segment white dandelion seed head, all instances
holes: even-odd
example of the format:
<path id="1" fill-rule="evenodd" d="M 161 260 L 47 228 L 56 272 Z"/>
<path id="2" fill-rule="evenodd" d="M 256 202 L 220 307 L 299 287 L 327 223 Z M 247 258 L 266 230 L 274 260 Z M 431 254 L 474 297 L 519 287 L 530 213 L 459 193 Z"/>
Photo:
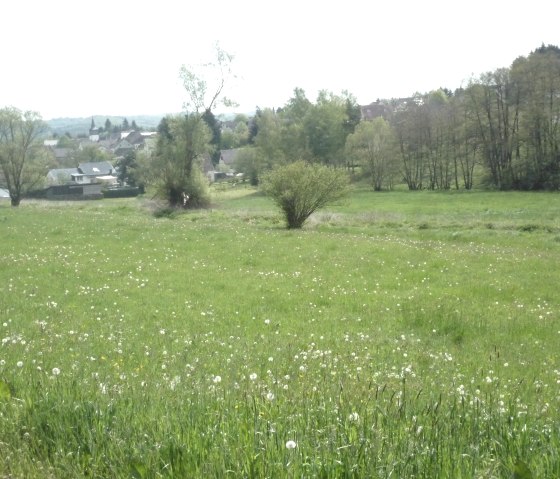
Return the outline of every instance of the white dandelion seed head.
<path id="1" fill-rule="evenodd" d="M 61 372 L 59 368 L 55 367 L 52 369 L 52 373 L 54 376 L 58 376 L 60 373 Z"/>
<path id="2" fill-rule="evenodd" d="M 18 368 L 22 368 L 23 367 L 23 363 L 22 361 L 18 361 L 16 364 L 16 365 Z"/>
<path id="3" fill-rule="evenodd" d="M 213 382 L 216 384 L 220 383 L 222 379 L 221 376 L 217 375 L 215 377 L 214 375 Z"/>
<path id="4" fill-rule="evenodd" d="M 353 412 L 349 414 L 348 419 L 349 421 L 354 422 L 358 422 L 360 418 L 358 413 L 357 412 Z"/>
<path id="5" fill-rule="evenodd" d="M 289 449 L 295 449 L 297 447 L 297 443 L 296 442 L 292 440 L 288 440 L 286 443 L 286 448 Z"/>
<path id="6" fill-rule="evenodd" d="M 255 373 L 251 373 L 249 377 L 251 381 L 255 381 L 257 378 L 257 374 Z"/>

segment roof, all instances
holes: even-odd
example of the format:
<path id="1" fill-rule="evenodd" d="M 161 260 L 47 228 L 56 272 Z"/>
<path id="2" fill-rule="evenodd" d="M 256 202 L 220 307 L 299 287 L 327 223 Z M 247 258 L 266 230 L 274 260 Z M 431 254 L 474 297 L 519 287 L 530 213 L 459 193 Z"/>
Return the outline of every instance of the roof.
<path id="1" fill-rule="evenodd" d="M 8 189 L 0 188 L 0 198 L 9 198 L 10 196 Z"/>
<path id="2" fill-rule="evenodd" d="M 133 145 L 126 139 L 122 139 L 124 140 L 121 140 L 117 146 L 116 145 L 115 151 L 122 150 L 129 150 L 133 149 Z"/>
<path id="3" fill-rule="evenodd" d="M 82 163 L 78 165 L 78 171 L 88 176 L 96 176 L 111 175 L 114 170 L 113 166 L 107 160 L 102 162 L 96 162 Z"/>
<path id="4" fill-rule="evenodd" d="M 380 102 L 376 102 L 369 105 L 360 106 L 362 119 L 367 120 L 372 120 L 378 117 L 382 117 L 386 119 L 390 115 L 391 109 L 385 104 Z"/>
<path id="5" fill-rule="evenodd" d="M 60 178 L 66 176 L 70 177 L 73 174 L 79 173 L 78 169 L 76 168 L 64 168 L 60 169 L 53 169 L 49 170 L 47 176 L 54 178 Z"/>
<path id="6" fill-rule="evenodd" d="M 126 141 L 132 145 L 137 144 L 143 143 L 144 139 L 143 135 L 139 132 L 135 131 L 131 131 L 126 137 L 123 141 Z"/>
<path id="7" fill-rule="evenodd" d="M 47 173 L 47 177 L 50 183 L 58 183 L 56 184 L 71 182 L 72 176 L 78 174 L 79 172 L 77 168 L 62 168 L 60 169 L 52 169 Z"/>

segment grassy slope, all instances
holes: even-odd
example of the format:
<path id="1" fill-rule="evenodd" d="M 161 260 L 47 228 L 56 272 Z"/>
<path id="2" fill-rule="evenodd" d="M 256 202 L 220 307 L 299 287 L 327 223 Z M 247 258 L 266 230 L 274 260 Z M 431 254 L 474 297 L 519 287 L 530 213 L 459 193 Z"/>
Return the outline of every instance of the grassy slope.
<path id="1" fill-rule="evenodd" d="M 228 469 L 234 477 L 300 475 L 399 477 L 509 477 L 517 459 L 525 461 L 537 478 L 559 475 L 558 389 L 560 333 L 558 323 L 559 200 L 555 194 L 398 192 L 377 194 L 358 189 L 349 201 L 317 215 L 302 232 L 287 231 L 268 200 L 243 189 L 217 194 L 214 209 L 155 220 L 137 199 L 85 203 L 24 203 L 17 211 L 0 205 L 0 338 L 0 377 L 13 391 L 0 402 L 0 453 L 5 459 L 0 474 L 22 477 L 128 477 L 221 475 Z M 291 439 L 299 444 L 293 451 L 284 446 Z"/>

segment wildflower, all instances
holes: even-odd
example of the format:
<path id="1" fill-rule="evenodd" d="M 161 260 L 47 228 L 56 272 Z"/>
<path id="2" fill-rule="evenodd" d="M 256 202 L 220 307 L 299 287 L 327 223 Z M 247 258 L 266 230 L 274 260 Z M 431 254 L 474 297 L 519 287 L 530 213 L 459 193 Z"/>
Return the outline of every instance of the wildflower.
<path id="1" fill-rule="evenodd" d="M 275 395 L 271 392 L 268 392 L 266 395 L 266 399 L 270 401 L 273 401 L 275 399 Z"/>
<path id="2" fill-rule="evenodd" d="M 56 367 L 52 369 L 52 373 L 54 376 L 58 376 L 60 373 L 61 372 L 59 368 Z"/>
<path id="3" fill-rule="evenodd" d="M 270 319 L 267 319 L 263 322 L 267 325 L 271 324 L 270 323 Z"/>
<path id="4" fill-rule="evenodd" d="M 289 449 L 295 449 L 297 447 L 297 443 L 296 442 L 292 440 L 288 440 L 286 443 L 286 448 Z"/>
<path id="5" fill-rule="evenodd" d="M 349 414 L 348 419 L 351 422 L 358 422 L 360 418 L 358 413 L 357 412 L 353 412 Z"/>
<path id="6" fill-rule="evenodd" d="M 215 377 L 214 375 L 213 382 L 216 384 L 220 383 L 222 379 L 221 376 L 217 375 Z"/>
<path id="7" fill-rule="evenodd" d="M 18 368 L 22 368 L 23 367 L 23 363 L 22 361 L 18 361 L 16 364 L 16 365 Z"/>
<path id="8" fill-rule="evenodd" d="M 249 377 L 251 381 L 255 381 L 257 378 L 257 374 L 255 373 L 251 373 Z"/>

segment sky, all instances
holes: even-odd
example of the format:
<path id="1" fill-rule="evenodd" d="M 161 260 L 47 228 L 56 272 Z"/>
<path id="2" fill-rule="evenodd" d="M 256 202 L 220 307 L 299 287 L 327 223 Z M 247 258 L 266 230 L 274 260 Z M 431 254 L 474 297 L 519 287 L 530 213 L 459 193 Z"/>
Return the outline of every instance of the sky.
<path id="1" fill-rule="evenodd" d="M 182 65 L 192 67 L 215 60 L 215 44 L 235 57 L 231 66 L 235 76 L 226 83 L 227 95 L 239 104 L 233 109 L 218 108 L 216 112 L 252 112 L 257 108 L 280 108 L 291 98 L 294 88 L 302 88 L 313 102 L 321 89 L 339 94 L 345 89 L 363 105 L 381 99 L 405 97 L 443 87 L 454 90 L 483 73 L 510 66 L 515 58 L 527 55 L 542 44 L 560 45 L 560 2 L 553 0 L 533 0 L 529 2 L 494 0 L 388 0 L 383 2 L 372 0 L 317 1 L 299 0 L 198 0 L 91 0 L 17 0 L 2 5 L 0 92 L 0 107 L 13 106 L 22 110 L 37 110 L 44 119 L 100 115 L 123 116 L 176 113 L 182 111 L 186 95 L 178 74 Z M 210 87 L 216 76 L 207 77 Z"/>

